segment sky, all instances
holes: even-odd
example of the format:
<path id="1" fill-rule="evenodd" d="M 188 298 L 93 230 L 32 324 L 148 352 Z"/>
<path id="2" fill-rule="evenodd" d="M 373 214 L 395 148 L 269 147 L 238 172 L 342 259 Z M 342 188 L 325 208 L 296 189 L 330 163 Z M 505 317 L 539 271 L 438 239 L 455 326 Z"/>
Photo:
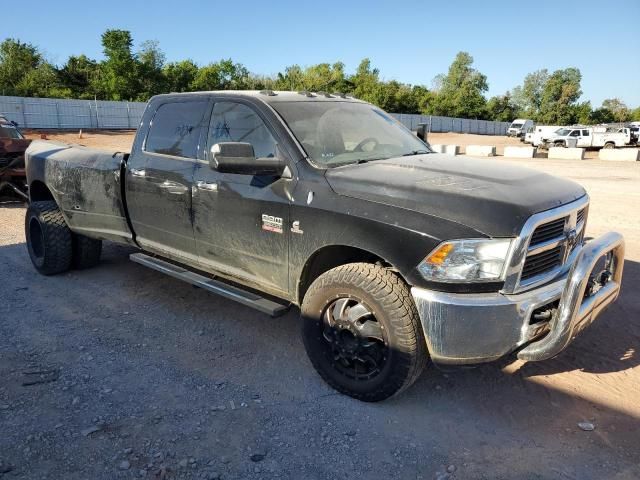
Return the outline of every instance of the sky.
<path id="1" fill-rule="evenodd" d="M 136 47 L 145 40 L 158 40 L 169 62 L 189 58 L 202 65 L 226 57 L 245 65 L 253 74 L 274 74 L 293 64 L 305 66 L 323 62 L 343 61 L 348 72 L 353 72 L 362 58 L 369 57 L 383 79 L 430 86 L 435 75 L 446 71 L 458 51 L 467 51 L 475 58 L 474 66 L 488 77 L 490 96 L 501 94 L 521 83 L 526 74 L 542 68 L 555 69 L 577 67 L 582 73 L 582 100 L 590 100 L 595 108 L 606 98 L 618 97 L 633 108 L 640 106 L 640 0 L 594 1 L 487 1 L 455 0 L 431 2 L 416 0 L 323 1 L 319 2 L 245 0 L 200 2 L 157 0 L 147 2 L 114 0 L 99 2 L 59 0 L 28 2 L 28 9 L 20 8 L 20 2 L 9 2 L 14 8 L 3 8 L 0 41 L 9 37 L 37 45 L 54 64 L 63 64 L 69 55 L 83 53 L 95 59 L 103 58 L 100 36 L 108 28 L 131 30 Z"/>

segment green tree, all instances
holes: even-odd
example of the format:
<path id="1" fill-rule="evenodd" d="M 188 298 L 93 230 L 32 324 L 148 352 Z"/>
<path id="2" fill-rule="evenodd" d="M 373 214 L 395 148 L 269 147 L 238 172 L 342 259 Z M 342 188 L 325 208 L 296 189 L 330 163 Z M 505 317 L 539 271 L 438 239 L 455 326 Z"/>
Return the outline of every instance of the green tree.
<path id="1" fill-rule="evenodd" d="M 217 90 L 244 89 L 249 82 L 249 71 L 241 64 L 232 62 L 231 58 L 207 65 L 198 69 L 194 79 L 190 86 L 191 90 L 198 91 Z"/>
<path id="2" fill-rule="evenodd" d="M 512 121 L 519 116 L 519 111 L 518 107 L 514 102 L 509 92 L 504 95 L 492 97 L 487 103 L 486 108 L 486 118 L 489 120 L 508 122 Z"/>
<path id="3" fill-rule="evenodd" d="M 191 86 L 197 76 L 199 68 L 191 59 L 169 63 L 164 66 L 163 71 L 163 75 L 165 82 L 165 91 L 170 92 L 183 92 L 190 91 Z"/>
<path id="4" fill-rule="evenodd" d="M 526 75 L 522 86 L 515 87 L 510 93 L 514 103 L 523 116 L 537 120 L 539 116 L 541 107 L 544 88 L 549 79 L 549 74 L 547 69 L 542 69 Z"/>
<path id="5" fill-rule="evenodd" d="M 30 96 L 53 96 L 62 93 L 55 68 L 48 62 L 34 45 L 9 38 L 0 43 L 0 93 L 7 95 Z"/>
<path id="6" fill-rule="evenodd" d="M 442 76 L 438 82 L 440 87 L 431 104 L 430 113 L 457 117 L 474 118 L 481 118 L 485 115 L 486 101 L 484 94 L 488 89 L 487 77 L 472 67 L 474 58 L 466 52 L 458 52 L 446 75 Z"/>
<path id="7" fill-rule="evenodd" d="M 544 123 L 552 125 L 565 125 L 573 123 L 577 120 L 575 116 L 575 106 L 578 99 L 582 93 L 580 84 L 581 82 L 581 74 L 578 68 L 568 68 L 561 70 L 557 70 L 550 75 L 543 88 L 540 105 L 540 111 L 538 120 Z"/>
<path id="8" fill-rule="evenodd" d="M 370 59 L 364 58 L 360 63 L 354 75 L 350 77 L 350 82 L 353 86 L 353 95 L 357 98 L 380 106 L 383 95 L 380 88 L 379 71 L 376 67 L 372 69 Z"/>
<path id="9" fill-rule="evenodd" d="M 126 100 L 135 98 L 138 92 L 137 71 L 137 63 L 132 51 L 132 39 L 130 31 L 111 29 L 102 34 L 102 41 L 103 49 L 106 60 L 100 64 L 99 73 L 94 86 L 95 91 L 102 92 L 106 100 Z"/>
<path id="10" fill-rule="evenodd" d="M 633 121 L 640 121 L 640 107 L 637 108 L 631 111 L 630 116 L 630 120 Z"/>
<path id="11" fill-rule="evenodd" d="M 136 100 L 143 101 L 147 101 L 151 96 L 162 93 L 166 91 L 166 80 L 163 74 L 163 68 L 165 61 L 165 55 L 159 47 L 158 41 L 150 40 L 142 43 L 140 50 L 136 55 L 137 65 L 136 64 L 138 82 Z"/>
<path id="12" fill-rule="evenodd" d="M 93 98 L 97 93 L 92 89 L 95 84 L 98 77 L 98 65 L 96 61 L 91 59 L 84 55 L 70 56 L 65 64 L 58 71 L 58 75 L 62 87 L 69 90 L 71 98 Z"/>
<path id="13" fill-rule="evenodd" d="M 613 98 L 609 99 L 605 99 L 602 103 L 602 108 L 610 111 L 615 122 L 625 122 L 629 121 L 631 117 L 631 113 L 627 105 L 618 98 Z"/>
<path id="14" fill-rule="evenodd" d="M 595 124 L 610 123 L 614 122 L 614 118 L 613 114 L 609 109 L 601 107 L 592 111 L 589 117 L 590 121 L 588 122 L 591 124 Z"/>
<path id="15" fill-rule="evenodd" d="M 574 121 L 580 124 L 587 125 L 595 123 L 593 119 L 593 115 L 591 103 L 589 101 L 585 101 L 578 104 L 573 107 L 573 113 Z"/>

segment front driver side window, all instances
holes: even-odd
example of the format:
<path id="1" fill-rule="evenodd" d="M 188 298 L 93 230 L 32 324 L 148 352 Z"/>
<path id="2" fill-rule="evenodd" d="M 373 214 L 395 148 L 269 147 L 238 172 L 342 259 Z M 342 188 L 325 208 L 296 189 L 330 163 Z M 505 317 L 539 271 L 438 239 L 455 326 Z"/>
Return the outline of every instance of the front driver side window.
<path id="1" fill-rule="evenodd" d="M 265 124 L 255 111 L 246 105 L 234 102 L 223 101 L 215 103 L 209 128 L 209 147 L 222 142 L 244 142 L 252 144 L 256 158 L 276 157 L 276 142 Z"/>

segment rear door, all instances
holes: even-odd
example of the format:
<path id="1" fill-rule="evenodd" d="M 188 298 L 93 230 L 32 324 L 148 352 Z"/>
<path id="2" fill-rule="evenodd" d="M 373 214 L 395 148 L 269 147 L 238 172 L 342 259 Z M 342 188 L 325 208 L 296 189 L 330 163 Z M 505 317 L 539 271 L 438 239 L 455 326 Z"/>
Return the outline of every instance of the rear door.
<path id="1" fill-rule="evenodd" d="M 577 145 L 579 147 L 590 147 L 592 144 L 592 138 L 590 134 L 590 130 L 588 129 L 584 129 L 580 130 L 581 133 L 578 140 Z"/>
<path id="2" fill-rule="evenodd" d="M 135 157 L 127 169 L 127 202 L 137 241 L 145 249 L 185 263 L 196 264 L 197 260 L 192 220 L 192 192 L 194 171 L 197 163 L 201 134 L 206 123 L 205 118 L 209 108 L 209 100 L 202 97 L 168 99 L 157 107 L 150 124 L 147 136 L 140 150 L 135 152 Z"/>

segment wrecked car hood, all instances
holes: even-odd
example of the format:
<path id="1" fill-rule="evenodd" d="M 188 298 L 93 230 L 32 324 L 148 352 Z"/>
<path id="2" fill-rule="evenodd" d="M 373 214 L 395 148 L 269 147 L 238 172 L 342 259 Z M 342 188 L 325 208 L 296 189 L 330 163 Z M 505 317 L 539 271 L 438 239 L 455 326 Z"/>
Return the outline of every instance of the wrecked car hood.
<path id="1" fill-rule="evenodd" d="M 571 202 L 585 195 L 585 190 L 576 183 L 527 168 L 515 166 L 497 160 L 480 160 L 459 156 L 455 157 L 441 154 L 422 155 L 374 161 L 363 164 L 346 166 L 327 170 L 326 177 L 332 189 L 340 195 L 398 207 L 453 221 L 473 228 L 490 236 L 513 236 L 518 235 L 525 221 L 533 214 Z M 400 211 L 398 222 L 402 223 Z"/>

